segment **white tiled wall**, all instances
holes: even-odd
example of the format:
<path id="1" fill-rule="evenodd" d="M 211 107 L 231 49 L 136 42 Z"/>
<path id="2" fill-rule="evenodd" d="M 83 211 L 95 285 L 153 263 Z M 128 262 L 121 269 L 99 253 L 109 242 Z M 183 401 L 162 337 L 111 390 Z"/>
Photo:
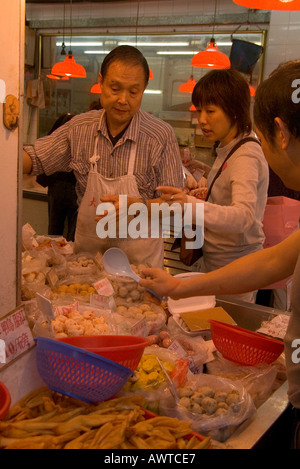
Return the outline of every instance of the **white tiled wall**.
<path id="1" fill-rule="evenodd" d="M 282 62 L 295 59 L 300 59 L 300 12 L 287 12 L 273 11 L 271 15 L 269 30 L 267 40 L 264 73 L 264 79 Z"/>

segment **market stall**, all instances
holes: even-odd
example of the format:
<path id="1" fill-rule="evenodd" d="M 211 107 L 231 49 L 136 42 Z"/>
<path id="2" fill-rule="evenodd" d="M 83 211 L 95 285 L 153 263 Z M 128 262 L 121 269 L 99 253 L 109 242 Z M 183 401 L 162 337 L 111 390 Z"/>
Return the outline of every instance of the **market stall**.
<path id="1" fill-rule="evenodd" d="M 5 352 L 0 364 L 0 380 L 8 390 L 10 411 L 7 406 L 0 422 L 0 447 L 26 447 L 33 435 L 38 448 L 90 447 L 91 441 L 84 446 L 85 432 L 83 423 L 70 422 L 70 431 L 58 429 L 56 410 L 60 407 L 70 416 L 96 412 L 107 407 L 107 400 L 112 398 L 118 408 L 120 401 L 143 415 L 123 425 L 117 436 L 106 439 L 103 448 L 184 448 L 194 435 L 190 448 L 253 448 L 287 407 L 287 388 L 282 340 L 290 317 L 273 309 L 245 303 L 232 303 L 211 297 L 193 298 L 184 301 L 160 300 L 141 287 L 132 278 L 110 274 L 104 268 L 102 255 L 92 256 L 86 253 L 73 253 L 73 243 L 57 237 L 37 236 L 30 225 L 23 226 L 22 305 L 15 311 L 9 313 L 0 321 L 0 337 L 5 344 Z M 144 428 L 140 423 L 151 418 L 176 425 L 178 435 L 184 430 L 181 441 L 172 435 L 165 441 L 161 433 L 155 431 L 155 426 Z M 223 330 L 214 330 L 212 324 L 228 328 L 225 340 L 229 340 L 229 330 L 233 333 L 230 351 L 234 350 L 235 342 L 239 339 L 237 357 L 230 356 L 220 341 Z M 72 364 L 74 348 L 82 354 L 80 370 L 69 386 L 64 377 L 68 373 L 73 375 L 78 366 Z M 115 375 L 114 388 L 110 379 L 100 379 L 97 373 L 90 373 L 89 366 L 99 367 L 105 376 Z M 86 425 L 95 437 L 96 432 L 111 433 L 98 422 Z M 46 433 L 43 426 L 33 434 L 31 425 L 39 420 L 48 422 L 47 438 L 41 437 Z M 65 353 L 68 359 L 62 374 L 57 371 L 55 353 L 60 366 Z M 142 276 L 143 266 L 130 265 L 137 276 Z M 93 397 L 82 384 L 86 372 Z M 93 446 L 101 447 L 100 440 L 93 439 Z M 141 425 L 141 434 L 131 428 Z M 123 435 L 135 435 L 131 440 Z M 160 444 L 152 438 L 159 436 Z M 113 416 L 117 409 L 109 409 Z"/>

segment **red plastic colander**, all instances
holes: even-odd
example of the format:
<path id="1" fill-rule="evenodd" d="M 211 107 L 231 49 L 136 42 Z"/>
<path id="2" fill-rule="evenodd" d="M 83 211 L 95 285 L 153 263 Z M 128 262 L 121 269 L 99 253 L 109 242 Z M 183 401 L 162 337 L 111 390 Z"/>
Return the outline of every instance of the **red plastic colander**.
<path id="1" fill-rule="evenodd" d="M 234 325 L 227 324 L 214 320 L 210 320 L 211 330 L 211 336 L 215 346 L 224 358 L 243 365 L 254 366 L 262 363 L 271 364 L 280 356 L 284 349 L 284 345 L 282 341 L 261 335 L 261 334 L 244 329 Z"/>
<path id="2" fill-rule="evenodd" d="M 81 336 L 62 338 L 56 339 L 62 342 L 84 349 L 116 362 L 134 371 L 136 370 L 144 351 L 145 347 L 149 345 L 149 340 L 146 338 L 134 336 L 118 335 L 102 335 L 98 336 Z"/>
<path id="3" fill-rule="evenodd" d="M 0 383 L 0 419 L 1 419 L 5 416 L 9 409 L 11 402 L 11 398 L 10 393 L 5 385 L 1 382 Z"/>

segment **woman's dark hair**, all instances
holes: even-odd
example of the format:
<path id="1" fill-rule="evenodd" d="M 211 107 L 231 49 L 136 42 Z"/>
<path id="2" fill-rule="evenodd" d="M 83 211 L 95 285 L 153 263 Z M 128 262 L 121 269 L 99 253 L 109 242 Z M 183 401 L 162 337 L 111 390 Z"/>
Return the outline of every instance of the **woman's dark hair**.
<path id="1" fill-rule="evenodd" d="M 118 61 L 132 65 L 139 65 L 143 68 L 145 76 L 145 85 L 147 85 L 149 80 L 149 67 L 147 61 L 141 52 L 135 47 L 126 45 L 122 45 L 117 47 L 110 52 L 104 59 L 101 66 L 101 73 L 103 80 L 107 73 L 109 66 L 114 62 Z"/>
<path id="2" fill-rule="evenodd" d="M 274 119 L 278 117 L 286 124 L 292 135 L 296 138 L 300 138 L 300 60 L 285 62 L 277 67 L 266 80 L 261 83 L 256 92 L 254 108 L 254 120 L 257 127 L 264 135 L 267 140 L 273 145 L 276 132 L 276 125 Z"/>
<path id="3" fill-rule="evenodd" d="M 64 124 L 70 120 L 75 116 L 71 114 L 62 114 L 62 115 L 58 117 L 58 118 L 53 125 L 51 129 L 48 133 L 48 135 L 52 134 L 54 131 Z"/>
<path id="4" fill-rule="evenodd" d="M 234 69 L 226 69 L 224 70 L 212 70 L 202 77 L 195 86 L 192 95 L 192 102 L 196 108 L 201 108 L 202 106 L 213 105 L 219 106 L 229 118 L 232 125 L 237 124 L 237 134 L 250 134 L 252 127 L 252 123 L 250 113 L 250 92 L 248 83 L 240 73 Z"/>

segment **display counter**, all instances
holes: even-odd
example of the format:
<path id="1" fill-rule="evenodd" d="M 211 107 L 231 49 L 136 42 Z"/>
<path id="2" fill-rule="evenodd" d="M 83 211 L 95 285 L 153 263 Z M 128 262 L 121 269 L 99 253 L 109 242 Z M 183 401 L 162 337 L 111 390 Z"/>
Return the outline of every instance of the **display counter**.
<path id="1" fill-rule="evenodd" d="M 283 381 L 279 388 L 258 408 L 255 416 L 251 422 L 246 422 L 240 426 L 224 445 L 225 448 L 242 449 L 250 449 L 258 446 L 264 449 L 263 441 L 269 439 L 268 435 L 271 429 L 289 408 L 289 404 L 287 395 L 288 385 L 287 381 Z M 283 313 L 283 311 L 259 305 L 242 302 L 231 302 L 220 299 L 217 302 L 217 306 L 222 306 L 235 320 L 239 326 L 255 332 L 265 321 L 270 321 L 278 315 Z M 284 432 L 284 428 L 278 430 Z"/>

